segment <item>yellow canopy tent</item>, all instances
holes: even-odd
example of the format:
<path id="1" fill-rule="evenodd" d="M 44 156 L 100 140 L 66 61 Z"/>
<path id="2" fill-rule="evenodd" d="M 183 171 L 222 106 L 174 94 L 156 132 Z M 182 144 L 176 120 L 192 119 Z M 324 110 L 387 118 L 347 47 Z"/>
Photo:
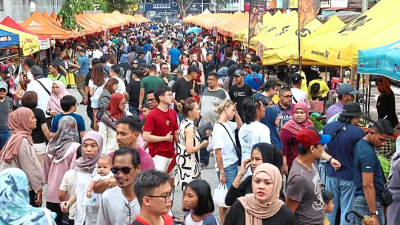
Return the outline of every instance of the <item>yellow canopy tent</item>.
<path id="1" fill-rule="evenodd" d="M 245 33 L 249 32 L 248 31 L 248 26 L 247 26 L 245 27 L 244 27 L 241 29 L 233 33 L 233 40 L 235 40 L 242 41 L 243 39 L 244 32 Z"/>
<path id="2" fill-rule="evenodd" d="M 270 20 L 268 20 L 266 24 L 263 24 L 263 29 L 259 35 L 253 37 L 250 41 L 254 39 L 254 40 L 258 40 L 258 38 L 262 37 L 262 35 L 266 34 L 270 28 L 272 28 L 276 21 L 284 21 L 287 16 L 286 14 L 282 14 L 280 11 L 276 11 L 278 12 L 271 16 Z M 248 30 L 243 33 L 243 35 L 242 40 L 244 45 L 247 46 L 248 46 Z"/>
<path id="3" fill-rule="evenodd" d="M 0 24 L 0 29 L 13 33 L 20 35 L 19 36 L 19 42 L 20 40 L 19 46 L 22 50 L 24 56 L 27 56 L 34 53 L 39 51 L 39 43 L 38 36 L 36 35 L 29 34 Z"/>
<path id="4" fill-rule="evenodd" d="M 297 33 L 296 33 L 293 40 L 293 35 L 290 42 L 285 42 L 290 44 L 283 46 L 283 42 L 280 42 L 280 39 L 278 39 L 268 47 L 263 53 L 263 64 L 267 65 L 271 65 L 283 63 L 290 61 L 295 62 L 294 64 L 298 64 L 298 48 Z M 314 22 L 314 20 L 308 24 L 303 28 L 302 37 L 300 38 L 308 39 L 306 38 L 317 36 L 331 31 L 341 29 L 345 24 L 336 16 L 332 16 L 328 21 L 313 32 L 311 32 L 317 23 Z M 303 57 L 303 62 L 306 64 L 308 60 Z M 321 63 L 315 63 L 316 66 Z M 309 34 L 307 30 L 311 31 Z M 309 61 L 310 63 L 316 61 Z M 277 47 L 280 45 L 282 47 Z"/>
<path id="5" fill-rule="evenodd" d="M 250 48 L 255 49 L 259 48 L 258 47 L 258 42 L 267 43 L 269 43 L 278 38 L 285 33 L 292 27 L 297 27 L 296 25 L 298 18 L 298 13 L 294 11 L 289 14 L 287 18 L 283 20 L 277 20 L 274 24 L 270 25 L 266 28 L 267 30 L 263 32 L 263 34 L 257 36 L 251 39 L 250 44 Z"/>
<path id="6" fill-rule="evenodd" d="M 400 9 L 400 1 L 396 0 L 382 0 L 376 4 L 373 8 L 358 17 L 340 29 L 323 34 L 315 37 L 311 37 L 301 40 L 301 53 L 302 57 L 311 60 L 320 62 L 326 65 L 333 65 L 350 66 L 357 62 L 357 54 L 358 49 L 352 45 L 360 41 L 383 31 L 399 19 L 398 7 Z M 375 46 L 383 45 L 393 41 L 390 37 L 384 36 L 382 40 L 378 40 Z M 391 35 L 395 34 L 398 29 L 392 30 Z"/>

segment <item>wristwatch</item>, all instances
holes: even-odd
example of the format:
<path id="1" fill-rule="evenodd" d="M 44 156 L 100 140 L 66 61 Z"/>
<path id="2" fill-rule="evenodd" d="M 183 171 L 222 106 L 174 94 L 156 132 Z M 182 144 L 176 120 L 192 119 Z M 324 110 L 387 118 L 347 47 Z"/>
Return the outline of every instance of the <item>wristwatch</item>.
<path id="1" fill-rule="evenodd" d="M 374 211 L 376 212 L 370 212 L 371 216 L 374 215 L 378 216 L 378 211 Z"/>

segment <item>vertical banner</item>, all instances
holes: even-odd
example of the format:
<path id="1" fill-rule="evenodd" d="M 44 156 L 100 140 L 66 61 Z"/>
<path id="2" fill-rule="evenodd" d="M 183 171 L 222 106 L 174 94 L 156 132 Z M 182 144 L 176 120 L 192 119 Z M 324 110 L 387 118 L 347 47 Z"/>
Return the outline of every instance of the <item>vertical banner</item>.
<path id="1" fill-rule="evenodd" d="M 267 6 L 267 0 L 252 0 L 251 2 L 249 18 L 249 29 L 248 42 L 249 42 L 251 38 L 257 35 L 262 31 L 263 25 L 263 17 L 265 13 L 265 10 Z"/>
<path id="2" fill-rule="evenodd" d="M 300 35 L 302 30 L 304 26 L 315 18 L 318 13 L 320 9 L 321 4 L 321 0 L 298 0 L 298 44 L 299 64 L 299 70 L 301 71 L 302 65 L 301 67 L 302 61 L 300 49 Z"/>

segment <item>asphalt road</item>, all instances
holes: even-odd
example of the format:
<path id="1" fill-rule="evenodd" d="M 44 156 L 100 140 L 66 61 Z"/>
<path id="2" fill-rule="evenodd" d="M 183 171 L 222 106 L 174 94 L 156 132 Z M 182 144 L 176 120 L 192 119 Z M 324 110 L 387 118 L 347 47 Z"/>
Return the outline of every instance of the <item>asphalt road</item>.
<path id="1" fill-rule="evenodd" d="M 213 194 L 213 190 L 218 186 L 218 181 L 216 172 L 214 168 L 214 162 L 215 162 L 213 157 L 211 157 L 209 166 L 202 171 L 202 179 L 207 181 L 210 185 Z M 172 211 L 174 215 L 175 216 L 179 218 L 183 218 L 184 215 L 181 209 L 182 209 L 182 199 L 183 195 L 182 191 L 179 190 L 174 192 L 174 202 L 173 206 Z M 86 106 L 84 105 L 79 105 L 76 113 L 84 117 L 85 125 L 86 129 L 90 129 L 90 120 L 87 115 L 86 112 Z M 79 102 L 83 101 L 80 95 L 76 89 L 68 89 L 68 92 L 72 95 L 77 98 L 78 102 Z M 220 220 L 218 211 L 218 207 L 216 205 L 215 209 L 214 214 L 218 220 L 218 221 L 220 225 Z M 46 200 L 46 188 L 44 188 L 43 201 L 45 204 Z"/>

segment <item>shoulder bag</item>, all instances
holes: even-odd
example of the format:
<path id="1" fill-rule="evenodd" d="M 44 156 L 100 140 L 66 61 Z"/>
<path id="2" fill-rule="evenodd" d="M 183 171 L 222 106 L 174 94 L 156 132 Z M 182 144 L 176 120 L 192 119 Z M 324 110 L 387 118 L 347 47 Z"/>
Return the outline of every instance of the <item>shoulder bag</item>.
<path id="1" fill-rule="evenodd" d="M 241 165 L 242 153 L 241 149 L 238 148 L 235 142 L 231 136 L 228 130 L 227 129 L 222 123 L 218 122 L 217 123 L 219 124 L 224 128 L 231 140 L 234 146 L 235 151 L 238 158 L 239 158 L 238 163 L 239 167 Z"/>
<path id="2" fill-rule="evenodd" d="M 43 84 L 37 79 L 36 81 L 40 84 L 47 93 L 51 96 L 51 94 Z"/>
<path id="3" fill-rule="evenodd" d="M 381 170 L 383 177 L 384 184 L 384 188 L 382 192 L 380 193 L 379 198 L 382 205 L 385 208 L 389 207 L 393 202 L 393 194 L 392 194 L 387 186 L 388 184 L 388 182 L 385 176 L 382 166 L 381 165 Z"/>
<path id="4" fill-rule="evenodd" d="M 262 86 L 262 84 L 260 80 L 253 74 L 252 75 L 257 83 L 261 86 Z"/>

